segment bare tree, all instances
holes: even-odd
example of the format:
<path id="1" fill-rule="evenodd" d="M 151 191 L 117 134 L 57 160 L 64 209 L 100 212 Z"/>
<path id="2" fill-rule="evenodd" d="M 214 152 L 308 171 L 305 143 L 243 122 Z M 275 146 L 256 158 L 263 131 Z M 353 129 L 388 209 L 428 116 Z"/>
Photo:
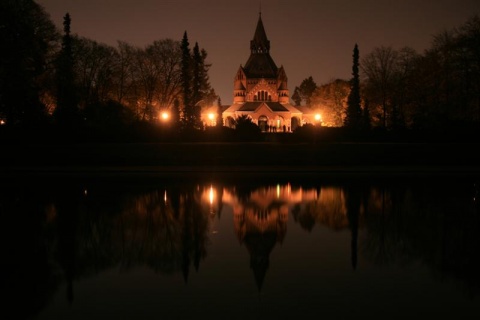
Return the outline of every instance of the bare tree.
<path id="1" fill-rule="evenodd" d="M 119 41 L 114 56 L 112 67 L 113 73 L 112 98 L 119 103 L 129 106 L 135 104 L 137 99 L 135 93 L 134 62 L 134 57 L 136 48 L 125 42 Z"/>
<path id="2" fill-rule="evenodd" d="M 387 128 L 387 115 L 391 117 L 392 97 L 395 86 L 395 76 L 397 64 L 398 52 L 389 47 L 382 46 L 376 48 L 362 59 L 361 68 L 364 74 L 366 86 L 370 89 L 366 91 L 371 94 L 369 100 L 371 104 L 375 103 L 381 106 L 382 112 L 382 123 L 383 127 Z"/>
<path id="3" fill-rule="evenodd" d="M 171 109 L 175 100 L 180 93 L 181 79 L 180 74 L 181 54 L 179 42 L 171 39 L 157 40 L 150 46 L 146 49 L 150 54 L 151 62 L 154 66 L 157 72 L 157 78 L 156 89 L 154 94 L 154 98 L 159 109 Z"/>
<path id="4" fill-rule="evenodd" d="M 112 66 L 114 61 L 115 49 L 111 47 L 86 38 L 82 38 L 74 37 L 74 49 L 75 71 L 80 90 L 81 104 L 83 108 L 92 105 L 105 102 L 112 98 L 113 73 Z"/>

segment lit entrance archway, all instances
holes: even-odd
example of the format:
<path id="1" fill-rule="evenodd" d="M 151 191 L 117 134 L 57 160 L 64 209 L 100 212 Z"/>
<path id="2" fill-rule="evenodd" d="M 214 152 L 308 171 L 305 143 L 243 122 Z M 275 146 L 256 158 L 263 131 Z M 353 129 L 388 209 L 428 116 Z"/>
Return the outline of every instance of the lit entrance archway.
<path id="1" fill-rule="evenodd" d="M 268 131 L 268 118 L 265 116 L 263 115 L 258 118 L 258 125 L 260 128 L 262 132 L 264 132 Z"/>
<path id="2" fill-rule="evenodd" d="M 299 127 L 300 125 L 300 120 L 296 117 L 292 117 L 291 120 L 291 130 L 293 131 Z"/>

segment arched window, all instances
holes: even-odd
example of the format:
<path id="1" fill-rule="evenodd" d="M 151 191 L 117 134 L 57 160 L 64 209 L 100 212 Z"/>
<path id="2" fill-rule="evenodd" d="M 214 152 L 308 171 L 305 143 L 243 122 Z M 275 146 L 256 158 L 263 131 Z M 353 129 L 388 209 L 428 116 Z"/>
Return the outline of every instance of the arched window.
<path id="1" fill-rule="evenodd" d="M 263 91 L 258 91 L 256 95 L 254 97 L 255 101 L 271 101 L 271 95 L 269 95 L 267 91 L 261 90 Z"/>

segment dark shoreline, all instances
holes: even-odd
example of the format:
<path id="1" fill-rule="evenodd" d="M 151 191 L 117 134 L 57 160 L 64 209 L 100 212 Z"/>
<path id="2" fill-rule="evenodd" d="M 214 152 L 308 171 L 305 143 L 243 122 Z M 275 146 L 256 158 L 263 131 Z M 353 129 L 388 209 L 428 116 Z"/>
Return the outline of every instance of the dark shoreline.
<path id="1" fill-rule="evenodd" d="M 287 144 L 266 142 L 258 143 L 115 143 L 39 144 L 7 145 L 2 146 L 2 165 L 0 169 L 0 177 L 33 176 L 42 177 L 53 176 L 90 176 L 94 177 L 133 176 L 233 176 L 241 177 L 248 174 L 254 174 L 265 177 L 282 175 L 303 177 L 316 176 L 366 176 L 379 175 L 402 176 L 439 176 L 458 175 L 463 176 L 480 175 L 480 166 L 479 143 L 295 143 Z"/>

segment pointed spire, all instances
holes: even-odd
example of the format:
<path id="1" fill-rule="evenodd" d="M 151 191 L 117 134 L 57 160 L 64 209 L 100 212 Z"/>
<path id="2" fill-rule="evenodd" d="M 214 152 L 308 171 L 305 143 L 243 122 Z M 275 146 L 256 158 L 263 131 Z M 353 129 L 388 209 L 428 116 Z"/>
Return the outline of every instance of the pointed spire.
<path id="1" fill-rule="evenodd" d="M 263 24 L 261 16 L 261 10 L 259 13 L 259 18 L 255 32 L 253 40 L 251 42 L 251 46 L 250 46 L 252 54 L 253 53 L 269 53 L 270 47 L 270 42 L 267 37 L 266 34 Z"/>

